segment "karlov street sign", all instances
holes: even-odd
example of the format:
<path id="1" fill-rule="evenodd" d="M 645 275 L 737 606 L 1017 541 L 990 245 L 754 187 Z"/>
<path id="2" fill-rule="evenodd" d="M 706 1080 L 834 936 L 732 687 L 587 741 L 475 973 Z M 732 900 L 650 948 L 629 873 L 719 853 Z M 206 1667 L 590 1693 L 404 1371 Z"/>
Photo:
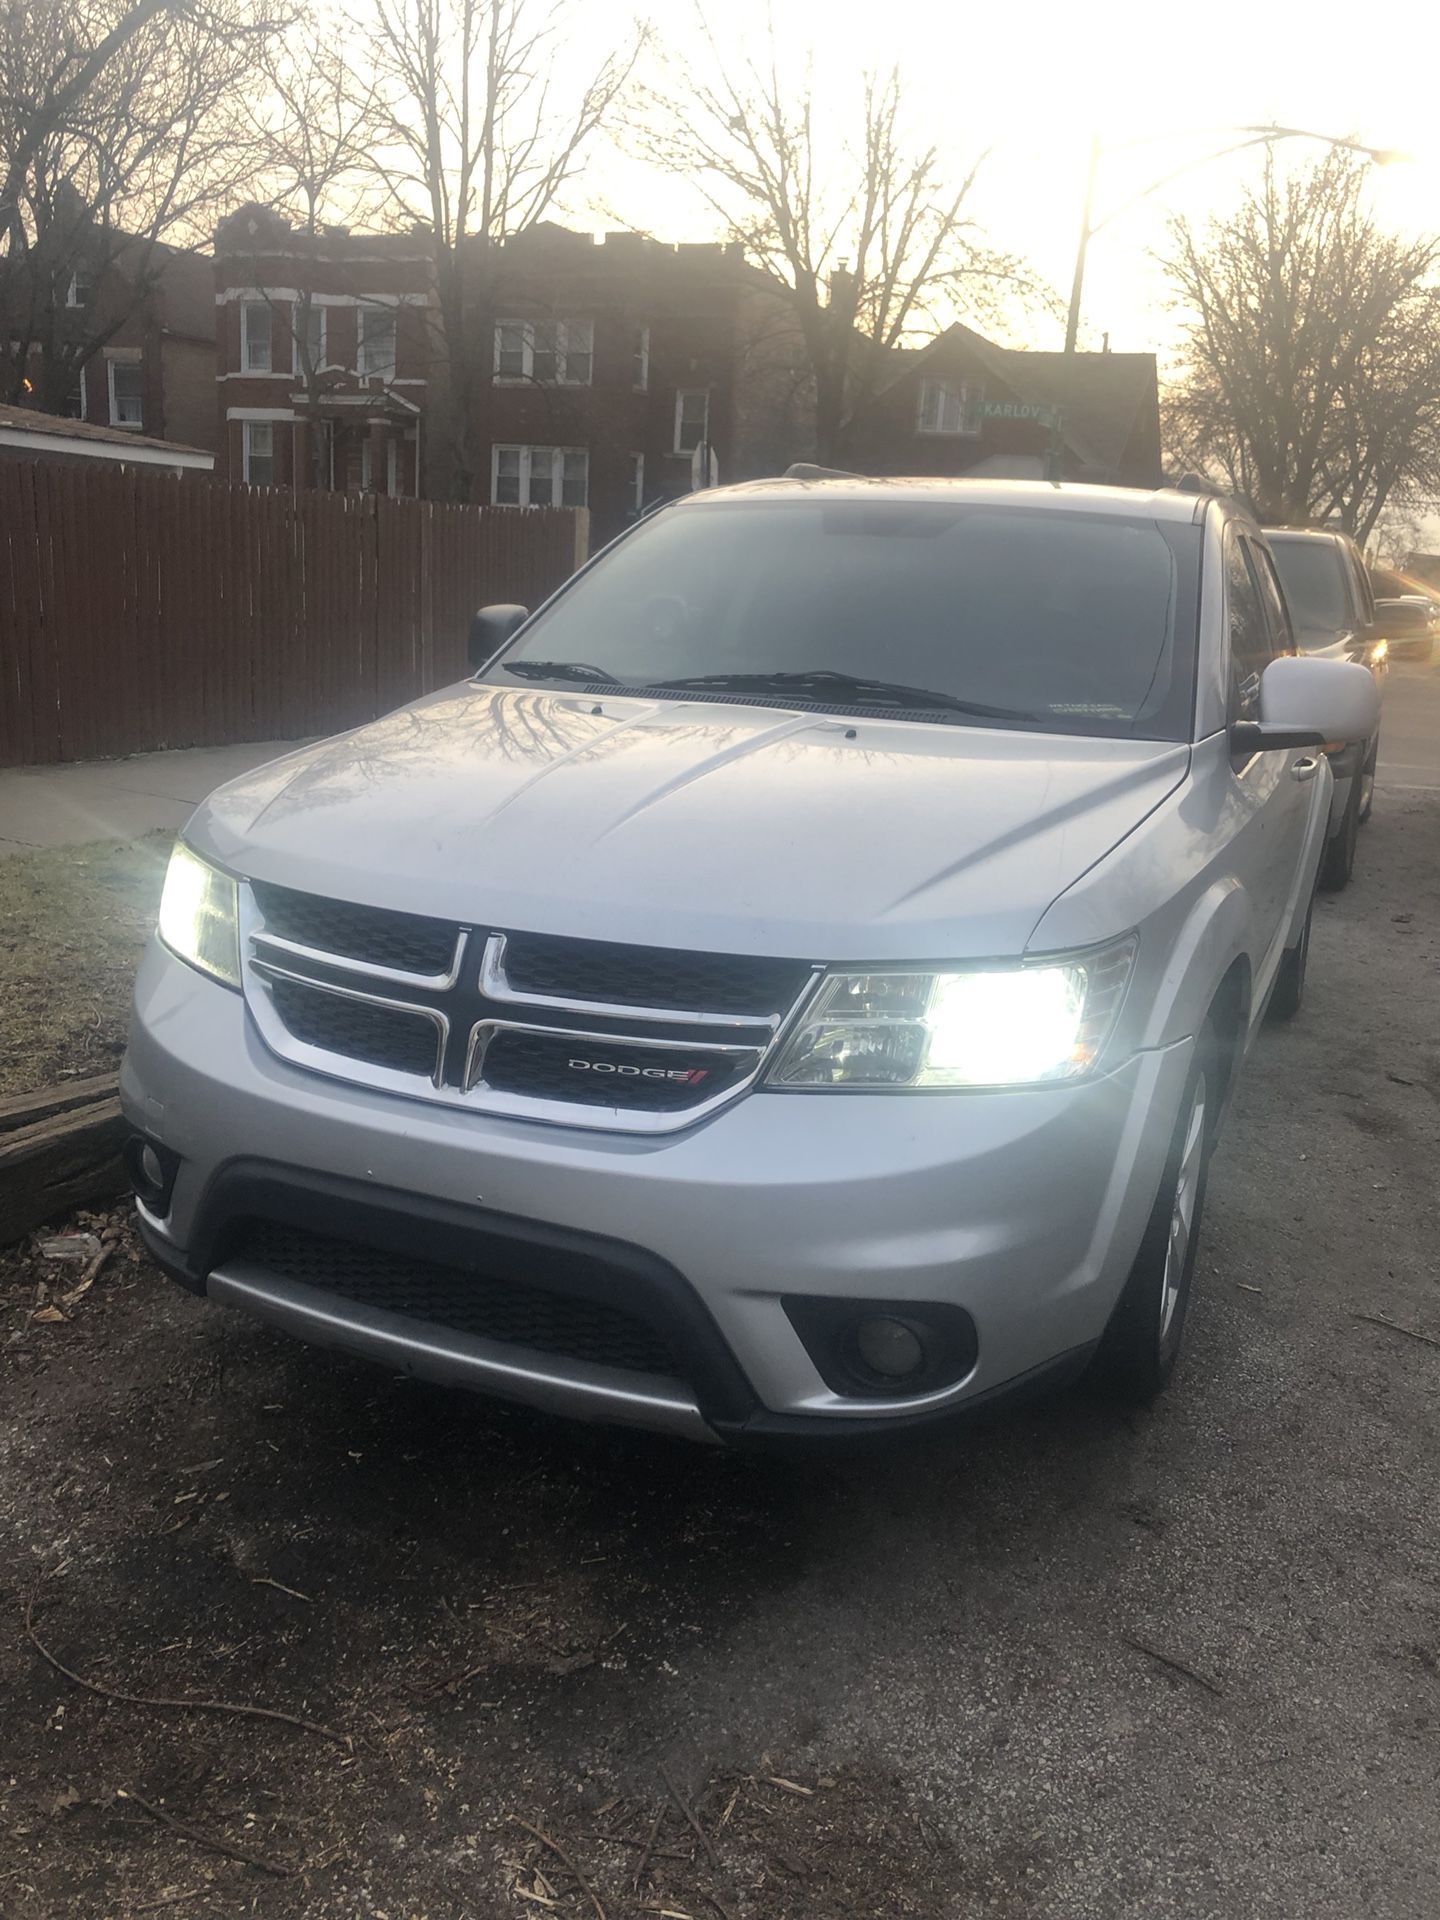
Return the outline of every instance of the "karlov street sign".
<path id="1" fill-rule="evenodd" d="M 1026 421 L 1033 421 L 1049 426 L 1057 426 L 1063 418 L 1063 410 L 1052 405 L 1011 400 L 982 401 L 979 410 L 981 418 Z"/>

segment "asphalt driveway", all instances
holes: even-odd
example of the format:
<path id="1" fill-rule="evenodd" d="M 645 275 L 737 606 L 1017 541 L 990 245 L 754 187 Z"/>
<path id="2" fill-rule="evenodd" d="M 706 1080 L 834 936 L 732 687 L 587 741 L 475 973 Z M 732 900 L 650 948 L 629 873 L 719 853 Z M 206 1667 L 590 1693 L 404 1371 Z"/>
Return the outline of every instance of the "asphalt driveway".
<path id="1" fill-rule="evenodd" d="M 549 1422 L 353 1368 L 182 1297 L 120 1253 L 66 1323 L 25 1321 L 34 1290 L 17 1267 L 0 1302 L 0 1571 L 9 1618 L 0 1640 L 0 1912 L 10 1920 L 149 1913 L 356 1920 L 480 1920 L 522 1914 L 808 1920 L 844 1915 L 1073 1920 L 1434 1920 L 1440 1899 L 1440 793 L 1409 777 L 1382 785 L 1352 888 L 1319 910 L 1305 1012 L 1260 1040 L 1215 1164 L 1186 1360 L 1153 1414 L 1126 1421 L 1079 1393 L 979 1430 L 854 1459 L 745 1458 Z M 1435 765 L 1440 675 L 1405 675 L 1406 767 Z M 201 1712 L 116 1697 L 210 1701 Z M 234 1713 L 259 1704 L 309 1725 Z"/>

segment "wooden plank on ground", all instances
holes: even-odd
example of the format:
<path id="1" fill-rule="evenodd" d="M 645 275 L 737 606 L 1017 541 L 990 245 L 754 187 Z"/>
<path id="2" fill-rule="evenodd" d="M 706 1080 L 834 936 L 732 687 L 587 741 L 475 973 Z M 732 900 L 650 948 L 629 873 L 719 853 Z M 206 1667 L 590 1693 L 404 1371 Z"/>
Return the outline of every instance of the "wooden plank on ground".
<path id="1" fill-rule="evenodd" d="M 73 1079 L 29 1093 L 0 1097 L 0 1135 L 79 1108 L 114 1098 L 118 1090 L 118 1071 L 79 1079 Z"/>
<path id="2" fill-rule="evenodd" d="M 20 1127 L 0 1137 L 0 1247 L 13 1243 L 38 1226 L 64 1216 L 75 1208 L 110 1200 L 125 1190 L 127 1181 L 120 1155 L 127 1129 L 117 1097 L 112 1097 Z"/>

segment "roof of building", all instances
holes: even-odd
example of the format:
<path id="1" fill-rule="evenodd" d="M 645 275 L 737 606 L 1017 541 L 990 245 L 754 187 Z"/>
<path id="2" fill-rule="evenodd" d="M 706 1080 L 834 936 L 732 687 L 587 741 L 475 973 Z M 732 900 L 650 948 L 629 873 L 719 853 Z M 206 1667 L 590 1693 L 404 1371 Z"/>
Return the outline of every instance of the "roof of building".
<path id="1" fill-rule="evenodd" d="M 1118 466 L 1145 400 L 1156 393 L 1158 381 L 1156 357 L 1148 353 L 1066 353 L 1002 348 L 958 321 L 922 349 L 908 352 L 885 385 L 889 389 L 949 347 L 964 345 L 1021 400 L 1063 409 L 1063 437 L 1088 467 L 1107 472 Z"/>
<path id="2" fill-rule="evenodd" d="M 127 429 L 104 426 L 9 405 L 0 405 L 0 445 L 17 446 L 33 445 L 48 451 L 67 451 L 78 457 L 211 470 L 215 460 L 211 451 L 140 434 Z"/>

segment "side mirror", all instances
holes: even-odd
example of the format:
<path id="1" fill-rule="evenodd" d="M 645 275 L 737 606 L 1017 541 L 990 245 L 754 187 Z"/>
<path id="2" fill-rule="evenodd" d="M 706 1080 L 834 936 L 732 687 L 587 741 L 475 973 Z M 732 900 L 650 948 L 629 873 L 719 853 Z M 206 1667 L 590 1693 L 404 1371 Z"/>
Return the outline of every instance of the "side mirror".
<path id="1" fill-rule="evenodd" d="M 1355 663 L 1302 657 L 1286 657 L 1271 662 L 1260 679 L 1260 721 L 1240 723 L 1231 729 L 1235 746 L 1251 753 L 1366 740 L 1374 734 L 1379 724 L 1380 702 L 1375 680 L 1368 669 Z"/>
<path id="2" fill-rule="evenodd" d="M 527 607 L 511 603 L 499 603 L 480 608 L 471 619 L 468 636 L 467 655 L 471 669 L 476 670 L 485 665 L 510 639 L 529 616 Z"/>

